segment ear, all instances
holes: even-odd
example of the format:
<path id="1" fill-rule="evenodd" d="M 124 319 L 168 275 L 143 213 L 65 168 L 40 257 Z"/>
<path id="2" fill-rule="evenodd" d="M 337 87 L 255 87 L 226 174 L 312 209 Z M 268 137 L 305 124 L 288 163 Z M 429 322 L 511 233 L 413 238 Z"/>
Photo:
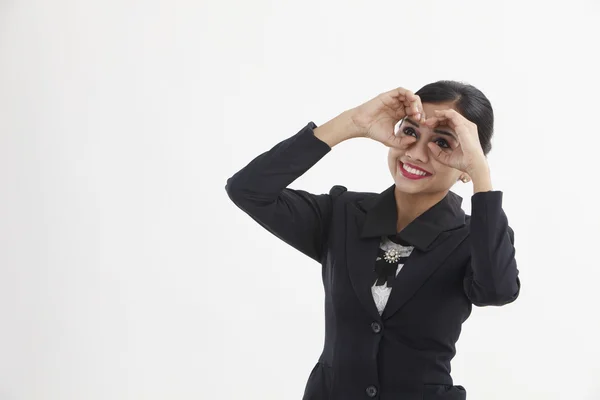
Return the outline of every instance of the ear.
<path id="1" fill-rule="evenodd" d="M 462 173 L 459 178 L 458 180 L 462 181 L 464 183 L 470 182 L 471 181 L 471 177 L 466 173 Z"/>

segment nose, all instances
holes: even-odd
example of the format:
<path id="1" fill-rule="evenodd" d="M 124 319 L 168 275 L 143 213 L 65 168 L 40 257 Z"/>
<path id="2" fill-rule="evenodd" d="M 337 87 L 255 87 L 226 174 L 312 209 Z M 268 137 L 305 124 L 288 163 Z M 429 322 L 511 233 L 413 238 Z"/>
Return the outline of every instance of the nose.
<path id="1" fill-rule="evenodd" d="M 409 158 L 415 161 L 418 161 L 422 163 L 427 163 L 429 160 L 429 150 L 427 146 L 427 142 L 423 140 L 418 140 L 410 146 L 406 151 Z"/>

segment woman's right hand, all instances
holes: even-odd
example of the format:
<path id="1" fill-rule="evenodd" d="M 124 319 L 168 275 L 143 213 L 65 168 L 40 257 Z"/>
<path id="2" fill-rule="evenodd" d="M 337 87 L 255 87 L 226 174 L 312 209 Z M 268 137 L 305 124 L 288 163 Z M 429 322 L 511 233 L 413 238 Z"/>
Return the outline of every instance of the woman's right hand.
<path id="1" fill-rule="evenodd" d="M 402 119 L 407 116 L 412 116 L 416 122 L 426 119 L 420 97 L 409 90 L 400 87 L 381 94 L 367 102 L 351 110 L 351 119 L 354 126 L 359 137 L 367 137 L 382 143 L 389 147 L 402 147 L 402 139 L 395 134 L 395 126 Z"/>

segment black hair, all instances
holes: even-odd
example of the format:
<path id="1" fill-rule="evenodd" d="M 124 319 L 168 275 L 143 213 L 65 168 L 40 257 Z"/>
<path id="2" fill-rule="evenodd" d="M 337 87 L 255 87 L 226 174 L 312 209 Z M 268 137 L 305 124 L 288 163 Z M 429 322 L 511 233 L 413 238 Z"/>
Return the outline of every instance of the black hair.
<path id="1" fill-rule="evenodd" d="M 453 107 L 463 116 L 477 125 L 479 139 L 485 155 L 489 153 L 492 147 L 491 140 L 493 133 L 494 116 L 491 104 L 487 97 L 478 89 L 471 85 L 456 81 L 446 80 L 442 80 L 426 85 L 414 93 L 420 97 L 422 103 L 434 103 L 453 102 Z"/>

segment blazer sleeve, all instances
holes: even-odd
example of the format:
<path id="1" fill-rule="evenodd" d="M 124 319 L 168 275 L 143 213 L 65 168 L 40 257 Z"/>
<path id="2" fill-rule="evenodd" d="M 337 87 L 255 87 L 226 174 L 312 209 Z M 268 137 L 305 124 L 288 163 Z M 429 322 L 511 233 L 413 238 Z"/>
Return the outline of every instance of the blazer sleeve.
<path id="1" fill-rule="evenodd" d="M 261 154 L 227 180 L 225 188 L 228 195 L 234 204 L 272 234 L 316 261 L 321 262 L 325 242 L 327 238 L 332 212 L 332 193 L 340 193 L 332 188 L 329 194 L 313 194 L 303 190 L 295 190 L 287 187 L 328 153 L 332 149 L 328 144 L 314 136 L 315 123 L 310 122 L 296 134 L 282 141 L 269 150 Z"/>
<path id="2" fill-rule="evenodd" d="M 502 208 L 502 191 L 490 191 L 475 193 L 472 197 L 472 206 L 470 226 L 470 235 L 471 257 L 467 267 L 464 283 L 464 289 L 467 296 L 475 306 L 501 306 L 513 302 L 518 297 L 521 285 L 515 257 L 514 238 L 514 231 L 509 227 L 507 218 Z"/>

